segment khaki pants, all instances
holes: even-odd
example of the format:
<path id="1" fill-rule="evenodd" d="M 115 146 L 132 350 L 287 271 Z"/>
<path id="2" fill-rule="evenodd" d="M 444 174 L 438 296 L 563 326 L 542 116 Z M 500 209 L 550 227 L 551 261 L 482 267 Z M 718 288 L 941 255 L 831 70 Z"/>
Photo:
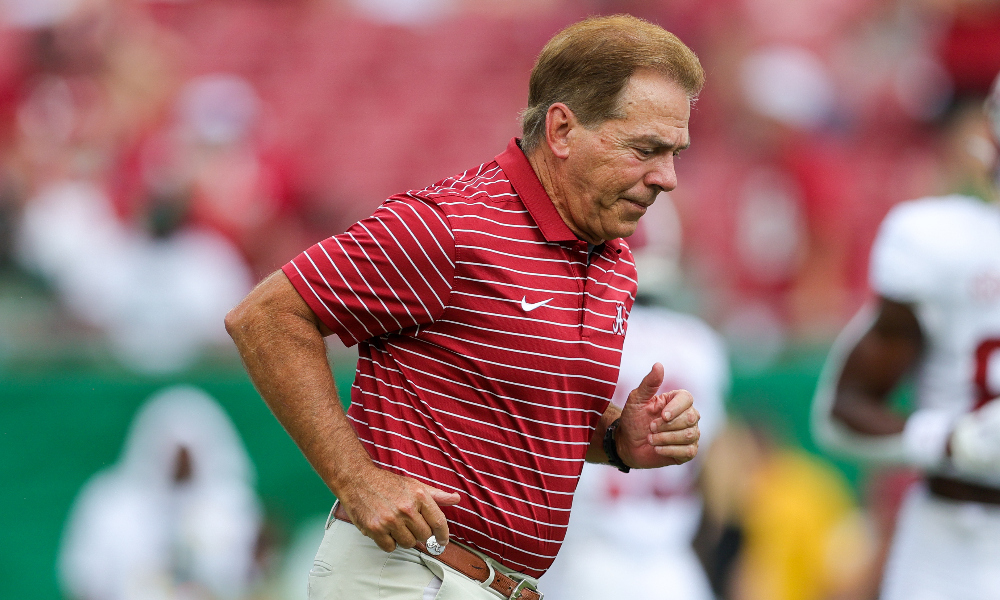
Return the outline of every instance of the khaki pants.
<path id="1" fill-rule="evenodd" d="M 413 549 L 398 548 L 390 553 L 384 552 L 370 539 L 361 534 L 352 524 L 332 518 L 332 513 L 327 522 L 326 531 L 308 578 L 308 600 L 497 600 L 504 598 L 499 593 L 467 577 L 434 559 Z M 483 556 L 492 567 L 510 575 L 522 576 Z M 527 577 L 532 585 L 538 582 Z"/>

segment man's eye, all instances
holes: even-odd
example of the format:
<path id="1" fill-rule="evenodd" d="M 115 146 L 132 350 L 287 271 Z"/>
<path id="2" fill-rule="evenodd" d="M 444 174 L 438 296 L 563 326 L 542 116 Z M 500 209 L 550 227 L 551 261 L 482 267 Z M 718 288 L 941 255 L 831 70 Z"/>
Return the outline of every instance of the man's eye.
<path id="1" fill-rule="evenodd" d="M 641 156 L 645 158 L 651 157 L 655 154 L 655 150 L 647 148 L 636 148 L 637 153 Z"/>

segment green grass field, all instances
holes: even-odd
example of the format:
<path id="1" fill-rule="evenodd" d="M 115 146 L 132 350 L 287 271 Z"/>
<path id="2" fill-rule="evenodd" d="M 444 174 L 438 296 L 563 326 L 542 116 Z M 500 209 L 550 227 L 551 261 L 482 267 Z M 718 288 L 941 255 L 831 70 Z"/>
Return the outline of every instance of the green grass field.
<path id="1" fill-rule="evenodd" d="M 256 393 L 244 372 L 235 364 L 225 363 L 170 377 L 137 376 L 112 366 L 79 363 L 58 366 L 34 364 L 0 372 L 0 599 L 53 600 L 60 598 L 55 568 L 60 535 L 74 496 L 90 475 L 116 461 L 133 413 L 152 393 L 165 386 L 181 382 L 198 385 L 214 396 L 231 416 L 257 468 L 257 488 L 270 520 L 288 532 L 300 523 L 328 510 L 333 499 Z M 755 372 L 735 373 L 730 403 L 730 412 L 750 421 L 769 423 L 782 441 L 816 451 L 808 435 L 808 406 L 823 357 L 822 349 L 792 353 L 771 368 Z M 345 399 L 353 376 L 353 364 L 339 364 L 334 374 Z M 852 481 L 857 482 L 858 472 L 847 465 L 840 465 Z"/>

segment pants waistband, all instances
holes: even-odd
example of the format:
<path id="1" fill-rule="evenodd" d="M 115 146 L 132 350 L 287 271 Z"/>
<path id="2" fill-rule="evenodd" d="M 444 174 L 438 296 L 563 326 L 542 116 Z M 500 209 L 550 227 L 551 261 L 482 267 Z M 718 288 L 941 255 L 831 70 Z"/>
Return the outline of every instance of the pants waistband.
<path id="1" fill-rule="evenodd" d="M 509 600 L 542 600 L 544 595 L 537 591 L 534 580 L 526 577 L 518 577 L 517 573 L 506 574 L 500 570 L 497 563 L 455 542 L 450 542 L 440 551 L 430 552 L 425 542 L 417 542 L 414 548 L 422 554 L 434 559 L 498 593 Z M 352 523 L 346 511 L 338 501 L 334 506 L 331 517 L 345 522 Z"/>

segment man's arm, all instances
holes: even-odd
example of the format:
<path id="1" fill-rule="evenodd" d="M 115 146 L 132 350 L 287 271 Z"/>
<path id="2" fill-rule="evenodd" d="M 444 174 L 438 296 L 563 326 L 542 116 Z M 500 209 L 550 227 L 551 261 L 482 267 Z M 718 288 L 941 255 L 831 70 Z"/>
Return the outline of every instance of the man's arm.
<path id="1" fill-rule="evenodd" d="M 878 315 L 872 326 L 860 339 L 846 359 L 829 412 L 828 440 L 837 440 L 841 449 L 846 445 L 843 439 L 838 440 L 834 424 L 838 424 L 854 434 L 852 453 L 878 460 L 899 462 L 922 468 L 935 468 L 947 459 L 959 473 L 993 476 L 1000 470 L 1000 405 L 995 400 L 959 416 L 949 409 L 922 408 L 904 418 L 888 408 L 890 394 L 904 375 L 916 364 L 923 350 L 923 338 L 918 321 L 910 307 L 882 298 Z M 823 394 L 817 393 L 817 402 L 821 401 Z"/>
<path id="2" fill-rule="evenodd" d="M 848 355 L 838 381 L 831 413 L 832 418 L 854 431 L 866 435 L 892 435 L 902 433 L 907 419 L 889 408 L 891 394 L 903 378 L 916 364 L 923 350 L 923 336 L 917 318 L 909 305 L 881 298 L 876 318 L 871 327 L 860 339 Z"/>
<path id="3" fill-rule="evenodd" d="M 938 465 L 944 458 L 954 416 L 941 410 L 921 409 L 906 417 L 895 412 L 890 405 L 891 395 L 907 373 L 916 366 L 923 352 L 925 340 L 912 306 L 881 297 L 877 305 L 859 314 L 847 327 L 835 343 L 821 377 L 813 403 L 813 432 L 818 442 L 829 450 L 860 459 L 926 468 Z"/>
<path id="4" fill-rule="evenodd" d="M 331 332 L 315 315 L 282 272 L 278 271 L 264 280 L 226 316 L 226 328 L 234 340 L 253 383 L 271 410 L 333 493 L 341 502 L 357 527 L 388 553 L 398 544 L 408 548 L 434 534 L 440 543 L 446 543 L 448 537 L 447 522 L 438 505 L 458 504 L 460 495 L 441 491 L 412 479 L 394 474 L 375 465 L 359 441 L 342 408 L 327 358 L 323 337 Z"/>
<path id="5" fill-rule="evenodd" d="M 609 462 L 603 447 L 603 441 L 606 430 L 617 419 L 622 419 L 615 433 L 616 445 L 619 455 L 626 465 L 635 468 L 653 468 L 684 463 L 692 459 L 697 453 L 699 434 L 698 426 L 699 414 L 694 407 L 692 395 L 683 389 L 660 394 L 656 393 L 663 381 L 663 368 L 660 363 L 656 363 L 637 388 L 630 393 L 623 409 L 611 403 L 600 420 L 590 443 L 587 455 L 588 462 Z"/>

